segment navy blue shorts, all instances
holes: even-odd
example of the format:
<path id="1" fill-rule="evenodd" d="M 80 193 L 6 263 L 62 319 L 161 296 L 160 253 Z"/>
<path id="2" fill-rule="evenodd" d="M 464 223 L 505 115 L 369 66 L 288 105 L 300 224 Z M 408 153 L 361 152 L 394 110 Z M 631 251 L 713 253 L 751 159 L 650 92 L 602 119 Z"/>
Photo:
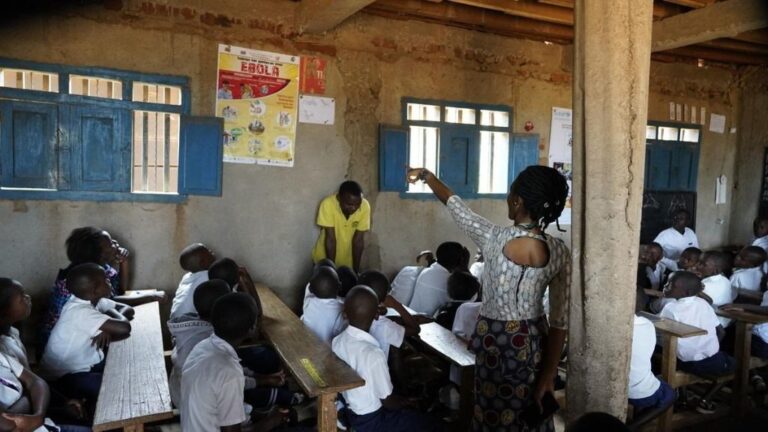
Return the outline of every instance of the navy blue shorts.
<path id="1" fill-rule="evenodd" d="M 634 399 L 629 399 L 629 403 L 633 406 L 636 411 L 663 407 L 671 404 L 676 398 L 676 392 L 664 381 L 660 381 L 660 385 L 656 392 L 649 396 L 644 398 Z"/>
<path id="2" fill-rule="evenodd" d="M 720 351 L 710 357 L 696 361 L 678 361 L 678 367 L 683 371 L 697 375 L 706 377 L 727 375 L 735 370 L 735 362 L 734 358 Z"/>
<path id="3" fill-rule="evenodd" d="M 404 409 L 400 410 L 390 410 L 383 407 L 372 413 L 361 415 L 354 414 L 351 410 L 347 409 L 347 415 L 351 426 L 357 432 L 408 432 L 412 431 L 429 432 L 444 432 L 444 425 L 439 419 L 434 419 L 428 415 L 416 411 Z"/>
<path id="4" fill-rule="evenodd" d="M 751 354 L 756 357 L 764 359 L 768 359 L 768 344 L 760 336 L 753 334 L 751 344 Z"/>

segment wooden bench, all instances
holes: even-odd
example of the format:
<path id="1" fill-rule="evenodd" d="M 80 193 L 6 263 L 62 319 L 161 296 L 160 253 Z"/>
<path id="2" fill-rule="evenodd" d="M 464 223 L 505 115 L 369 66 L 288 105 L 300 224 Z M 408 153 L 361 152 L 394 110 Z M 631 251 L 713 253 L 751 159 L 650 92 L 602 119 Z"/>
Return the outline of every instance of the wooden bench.
<path id="1" fill-rule="evenodd" d="M 109 347 L 92 430 L 96 432 L 122 428 L 126 431 L 143 431 L 146 423 L 172 418 L 173 414 L 165 365 L 158 303 L 154 302 L 135 307 L 135 316 L 131 322 L 132 329 L 130 337 L 120 341 L 112 342 Z"/>
<path id="2" fill-rule="evenodd" d="M 475 355 L 467 348 L 467 342 L 455 335 L 450 331 L 436 323 L 421 324 L 419 335 L 412 338 L 412 342 L 416 345 L 423 347 L 459 368 L 461 373 L 460 388 L 460 419 L 464 430 L 468 430 L 473 416 Z"/>
<path id="3" fill-rule="evenodd" d="M 735 352 L 736 364 L 734 384 L 734 396 L 733 411 L 734 415 L 741 416 L 745 415 L 748 409 L 748 400 L 747 393 L 749 386 L 749 370 L 761 367 L 768 365 L 768 361 L 751 356 L 751 338 L 754 325 L 768 322 L 768 316 L 760 315 L 748 312 L 731 310 L 727 311 L 721 310 L 717 310 L 718 315 L 734 320 L 733 324 L 736 328 Z"/>
<path id="4" fill-rule="evenodd" d="M 333 432 L 337 431 L 335 398 L 339 392 L 362 386 L 366 383 L 353 369 L 333 354 L 330 347 L 313 334 L 287 306 L 277 297 L 273 291 L 263 284 L 255 284 L 264 312 L 261 331 L 265 338 L 270 341 L 293 377 L 309 397 L 318 397 L 318 432 Z"/>

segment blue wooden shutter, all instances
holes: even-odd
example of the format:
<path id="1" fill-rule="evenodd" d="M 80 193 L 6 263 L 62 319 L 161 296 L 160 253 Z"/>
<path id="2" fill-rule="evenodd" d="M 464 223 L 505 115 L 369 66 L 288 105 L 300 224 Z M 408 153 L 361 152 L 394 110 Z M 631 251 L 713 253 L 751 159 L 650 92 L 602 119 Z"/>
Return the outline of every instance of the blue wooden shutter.
<path id="1" fill-rule="evenodd" d="M 223 144 L 223 119 L 214 117 L 181 116 L 181 136 L 179 162 L 180 167 L 179 184 L 179 194 L 194 195 L 222 196 Z"/>
<path id="2" fill-rule="evenodd" d="M 539 156 L 539 143 L 540 139 L 539 134 L 512 134 L 511 139 L 509 155 L 508 176 L 508 182 L 510 185 L 524 169 L 529 166 L 538 164 Z"/>
<path id="3" fill-rule="evenodd" d="M 465 196 L 475 195 L 478 187 L 479 149 L 478 143 L 479 133 L 475 126 L 448 125 L 441 128 L 439 159 L 439 178 L 458 194 Z"/>
<path id="4" fill-rule="evenodd" d="M 684 191 L 696 191 L 696 180 L 698 168 L 698 145 L 685 143 L 680 142 L 675 144 L 671 157 L 671 166 L 670 189 Z"/>
<path id="5" fill-rule="evenodd" d="M 650 186 L 650 190 L 662 191 L 670 189 L 670 179 L 672 152 L 671 144 L 665 143 L 655 143 L 649 146 L 650 152 L 650 164 L 649 162 Z"/>
<path id="6" fill-rule="evenodd" d="M 57 181 L 57 160 L 56 155 L 58 118 L 56 105 L 51 104 L 11 101 L 0 101 L 0 169 L 2 173 L 2 187 L 55 189 Z"/>
<path id="7" fill-rule="evenodd" d="M 69 106 L 69 112 L 63 125 L 65 139 L 64 150 L 71 153 L 69 169 L 69 189 L 79 191 L 125 192 L 129 190 L 130 154 L 126 149 L 130 148 L 130 134 L 127 127 L 128 111 L 115 108 L 78 105 Z"/>
<path id="8" fill-rule="evenodd" d="M 379 132 L 379 191 L 390 191 L 405 192 L 407 189 L 407 182 L 405 176 L 409 153 L 409 144 L 410 136 L 408 127 L 400 127 L 396 126 L 380 125 Z"/>

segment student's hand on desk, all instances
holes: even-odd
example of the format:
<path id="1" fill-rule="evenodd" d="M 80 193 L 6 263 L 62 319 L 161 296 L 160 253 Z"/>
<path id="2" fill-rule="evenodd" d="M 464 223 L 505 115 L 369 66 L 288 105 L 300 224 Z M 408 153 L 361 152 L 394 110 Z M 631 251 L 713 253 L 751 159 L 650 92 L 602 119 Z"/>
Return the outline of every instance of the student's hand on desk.
<path id="1" fill-rule="evenodd" d="M 733 304 L 726 304 L 721 306 L 720 305 L 720 309 L 724 311 L 729 311 L 744 312 L 745 310 L 741 305 Z"/>
<path id="2" fill-rule="evenodd" d="M 101 333 L 97 335 L 92 338 L 92 345 L 96 347 L 101 349 L 105 349 L 109 344 L 111 342 L 111 338 L 110 334 L 105 332 L 101 332 Z"/>
<path id="3" fill-rule="evenodd" d="M 14 432 L 33 432 L 44 424 L 44 417 L 40 416 L 20 414 L 13 414 L 3 413 L 3 417 L 15 424 Z"/>
<path id="4" fill-rule="evenodd" d="M 165 293 L 164 291 L 157 291 L 151 294 L 151 296 L 155 298 L 158 302 L 164 304 L 168 302 L 168 298 Z"/>

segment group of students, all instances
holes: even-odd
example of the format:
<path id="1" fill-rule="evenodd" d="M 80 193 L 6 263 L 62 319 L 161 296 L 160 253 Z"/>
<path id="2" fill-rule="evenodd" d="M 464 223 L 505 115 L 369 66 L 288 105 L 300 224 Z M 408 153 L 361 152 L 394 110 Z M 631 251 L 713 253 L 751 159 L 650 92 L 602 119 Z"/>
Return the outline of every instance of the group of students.
<path id="1" fill-rule="evenodd" d="M 659 234 L 654 242 L 642 248 L 637 280 L 637 311 L 648 311 L 670 319 L 706 330 L 704 335 L 680 339 L 677 348 L 678 369 L 709 378 L 731 374 L 735 368 L 735 361 L 732 355 L 735 336 L 732 320 L 715 314 L 717 310 L 744 310 L 768 316 L 768 290 L 765 269 L 768 262 L 768 218 L 757 218 L 753 225 L 755 238 L 751 244 L 742 248 L 735 257 L 723 251 L 701 251 L 695 234 L 687 225 L 690 216 L 684 209 L 673 214 L 673 226 Z M 641 416 L 654 417 L 675 402 L 676 395 L 668 384 L 656 378 L 651 369 L 651 356 L 658 347 L 653 324 L 643 316 L 635 315 L 632 354 L 629 383 L 629 401 Z M 751 355 L 768 359 L 768 323 L 753 326 Z M 699 400 L 695 410 L 707 414 L 713 413 L 716 407 L 712 399 L 720 386 L 715 382 Z M 752 382 L 757 390 L 765 391 L 764 379 L 753 373 Z M 663 291 L 660 299 L 646 294 L 646 289 Z M 740 299 L 747 303 L 733 303 Z"/>

